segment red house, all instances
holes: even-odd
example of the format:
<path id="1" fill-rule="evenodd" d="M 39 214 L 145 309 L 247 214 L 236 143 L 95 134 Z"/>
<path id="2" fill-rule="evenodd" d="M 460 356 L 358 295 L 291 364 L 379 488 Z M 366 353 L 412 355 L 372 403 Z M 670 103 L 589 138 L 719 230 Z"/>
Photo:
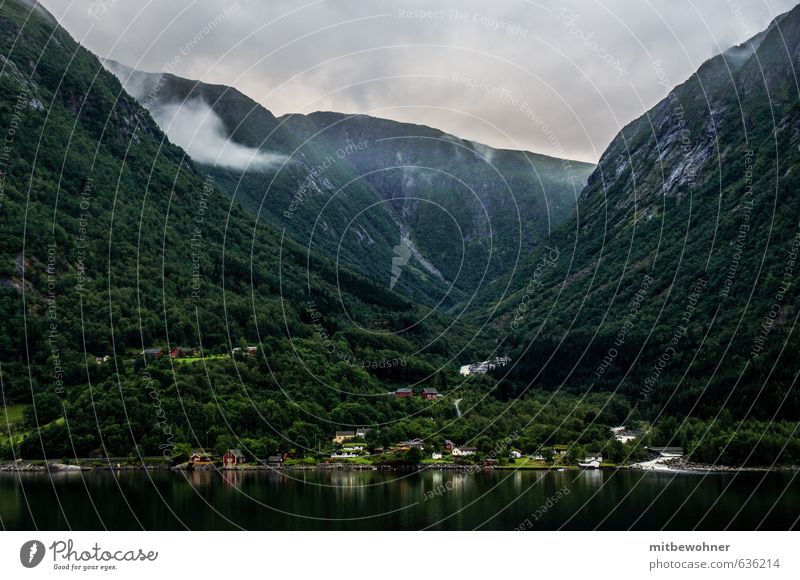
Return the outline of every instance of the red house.
<path id="1" fill-rule="evenodd" d="M 437 399 L 440 395 L 437 390 L 438 389 L 432 388 L 423 388 L 421 392 L 421 397 L 426 400 L 433 400 Z"/>
<path id="2" fill-rule="evenodd" d="M 192 465 L 198 465 L 209 464 L 213 461 L 209 456 L 202 454 L 199 452 L 193 452 L 190 456 L 188 463 Z"/>
<path id="3" fill-rule="evenodd" d="M 236 449 L 230 449 L 223 454 L 222 460 L 223 464 L 223 468 L 230 468 L 235 467 L 239 463 L 245 463 L 245 456 L 240 450 Z"/>
<path id="4" fill-rule="evenodd" d="M 445 440 L 444 447 L 445 451 L 452 452 L 453 448 L 455 447 L 454 443 L 450 440 Z"/>
<path id="5" fill-rule="evenodd" d="M 181 358 L 188 357 L 197 356 L 198 349 L 189 347 L 174 347 L 169 353 L 171 358 Z"/>
<path id="6" fill-rule="evenodd" d="M 414 393 L 412 387 L 407 387 L 398 389 L 394 393 L 395 398 L 402 398 L 413 397 Z"/>

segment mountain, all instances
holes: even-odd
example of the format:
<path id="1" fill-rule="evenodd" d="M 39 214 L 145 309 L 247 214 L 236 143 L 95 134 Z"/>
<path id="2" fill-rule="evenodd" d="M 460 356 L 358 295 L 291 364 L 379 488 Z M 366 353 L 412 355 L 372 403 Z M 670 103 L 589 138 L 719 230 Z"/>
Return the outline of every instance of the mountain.
<path id="1" fill-rule="evenodd" d="M 258 213 L 259 218 L 285 231 L 294 239 L 418 301 L 452 311 L 467 304 L 478 290 L 512 269 L 519 260 L 569 215 L 593 165 L 520 151 L 500 150 L 465 140 L 428 127 L 358 115 L 325 112 L 277 117 L 235 89 L 183 79 L 174 75 L 143 73 L 107 60 L 107 66 L 148 109 L 171 136 L 183 144 L 228 193 Z M 233 163 L 230 149 L 247 148 L 252 163 Z M 209 126 L 218 127 L 217 139 L 222 146 L 209 147 Z"/>
<path id="2" fill-rule="evenodd" d="M 667 415 L 725 420 L 753 417 L 769 420 L 800 417 L 800 397 L 796 388 L 797 371 L 798 262 L 800 205 L 800 105 L 796 72 L 800 59 L 800 8 L 794 8 L 753 39 L 712 58 L 648 112 L 625 127 L 607 148 L 581 195 L 574 215 L 522 264 L 514 292 L 500 305 L 495 331 L 512 330 L 508 345 L 517 363 L 507 374 L 506 397 L 541 388 L 563 388 L 579 392 L 603 390 L 622 393 L 651 419 Z M 491 304 L 495 296 L 485 295 L 483 301 Z"/>
<path id="3" fill-rule="evenodd" d="M 264 449 L 305 444 L 348 421 L 364 422 L 406 411 L 392 408 L 386 394 L 398 385 L 422 383 L 443 387 L 451 355 L 466 347 L 472 334 L 459 323 L 428 312 L 397 293 L 290 240 L 224 194 L 213 177 L 203 173 L 181 148 L 171 144 L 153 119 L 92 54 L 76 43 L 38 4 L 12 1 L 0 5 L 0 120 L 5 140 L 2 152 L 0 265 L 0 375 L 4 405 L 26 404 L 28 428 L 15 443 L 28 456 L 159 453 L 166 441 L 198 444 L 200 428 L 209 444 L 232 445 L 241 436 Z M 182 346 L 198 347 L 209 357 L 198 364 L 178 364 L 167 358 L 143 360 L 141 350 Z M 259 356 L 239 361 L 227 356 L 234 347 L 257 344 Z M 8 456 L 10 447 L 2 441 L 2 455 Z"/>

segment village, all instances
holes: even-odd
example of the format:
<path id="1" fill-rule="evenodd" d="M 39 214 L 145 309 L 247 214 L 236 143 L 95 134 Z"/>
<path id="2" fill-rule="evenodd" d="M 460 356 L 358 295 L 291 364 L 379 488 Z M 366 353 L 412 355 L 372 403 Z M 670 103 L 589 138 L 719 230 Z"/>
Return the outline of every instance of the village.
<path id="1" fill-rule="evenodd" d="M 403 440 L 387 446 L 380 444 L 374 429 L 364 427 L 350 430 L 337 430 L 324 448 L 321 441 L 317 450 L 304 450 L 272 455 L 264 459 L 249 457 L 239 449 L 228 449 L 218 460 L 202 451 L 193 451 L 185 465 L 186 469 L 218 467 L 222 469 L 243 469 L 265 467 L 276 469 L 296 467 L 385 468 L 408 466 L 427 468 L 534 469 L 548 470 L 616 468 L 620 466 L 605 460 L 601 450 L 586 451 L 582 447 L 560 444 L 545 447 L 533 453 L 524 453 L 513 445 L 514 438 L 507 438 L 487 452 L 470 445 L 458 444 L 449 439 L 429 441 L 419 437 Z M 650 450 L 650 461 L 633 466 L 639 469 L 657 469 L 664 461 L 682 457 L 683 451 L 680 447 L 654 448 Z M 620 442 L 626 442 L 636 438 L 639 434 L 624 427 L 611 428 L 612 438 Z M 413 396 L 413 388 L 402 388 L 394 394 L 400 398 Z M 427 400 L 439 396 L 435 389 L 426 389 L 419 395 Z"/>
<path id="2" fill-rule="evenodd" d="M 299 454 L 291 452 L 272 455 L 262 459 L 251 457 L 239 449 L 228 449 L 218 458 L 202 450 L 193 451 L 182 467 L 190 470 L 199 468 L 248 469 L 263 467 L 275 469 L 298 467 L 371 467 L 375 469 L 407 466 L 429 468 L 459 468 L 562 469 L 573 468 L 594 469 L 617 466 L 603 463 L 603 455 L 599 452 L 590 452 L 575 456 L 567 445 L 555 445 L 533 454 L 525 454 L 518 449 L 512 447 L 496 452 L 482 453 L 475 447 L 457 444 L 446 438 L 441 446 L 427 443 L 424 439 L 416 438 L 400 441 L 386 448 L 367 443 L 370 429 L 357 429 L 350 431 L 337 431 L 331 441 L 330 450 L 323 452 Z"/>

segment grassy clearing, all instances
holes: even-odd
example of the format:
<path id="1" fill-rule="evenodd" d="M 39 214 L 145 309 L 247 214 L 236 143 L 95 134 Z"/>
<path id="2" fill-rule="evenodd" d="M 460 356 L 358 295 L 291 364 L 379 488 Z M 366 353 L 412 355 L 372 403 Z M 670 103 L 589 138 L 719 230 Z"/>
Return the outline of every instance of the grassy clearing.
<path id="1" fill-rule="evenodd" d="M 523 457 L 515 460 L 512 464 L 510 461 L 506 467 L 514 469 L 549 469 L 554 467 L 558 467 L 540 460 L 536 460 L 528 457 Z"/>
<path id="2" fill-rule="evenodd" d="M 194 364 L 201 361 L 206 361 L 223 359 L 230 358 L 227 354 L 218 354 L 216 355 L 208 355 L 204 357 L 192 357 L 178 358 L 174 359 L 175 362 L 181 364 Z"/>
<path id="3" fill-rule="evenodd" d="M 372 465 L 373 461 L 370 457 L 358 457 L 356 458 L 331 458 L 328 462 L 335 463 L 357 464 L 364 465 Z"/>
<path id="4" fill-rule="evenodd" d="M 13 428 L 23 423 L 24 419 L 24 412 L 28 405 L 20 405 L 7 406 L 0 409 L 0 427 L 7 431 L 7 428 Z"/>
<path id="5" fill-rule="evenodd" d="M 319 464 L 322 460 L 311 457 L 306 457 L 304 458 L 290 458 L 285 460 L 284 463 L 286 465 L 315 465 Z"/>

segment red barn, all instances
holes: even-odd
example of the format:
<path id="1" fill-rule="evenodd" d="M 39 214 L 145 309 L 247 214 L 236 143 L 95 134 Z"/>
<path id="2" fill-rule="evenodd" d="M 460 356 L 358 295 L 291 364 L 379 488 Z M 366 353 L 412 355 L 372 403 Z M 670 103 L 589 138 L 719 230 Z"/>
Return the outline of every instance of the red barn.
<path id="1" fill-rule="evenodd" d="M 401 388 L 396 390 L 394 394 L 395 397 L 400 398 L 413 397 L 414 393 L 412 387 Z"/>

